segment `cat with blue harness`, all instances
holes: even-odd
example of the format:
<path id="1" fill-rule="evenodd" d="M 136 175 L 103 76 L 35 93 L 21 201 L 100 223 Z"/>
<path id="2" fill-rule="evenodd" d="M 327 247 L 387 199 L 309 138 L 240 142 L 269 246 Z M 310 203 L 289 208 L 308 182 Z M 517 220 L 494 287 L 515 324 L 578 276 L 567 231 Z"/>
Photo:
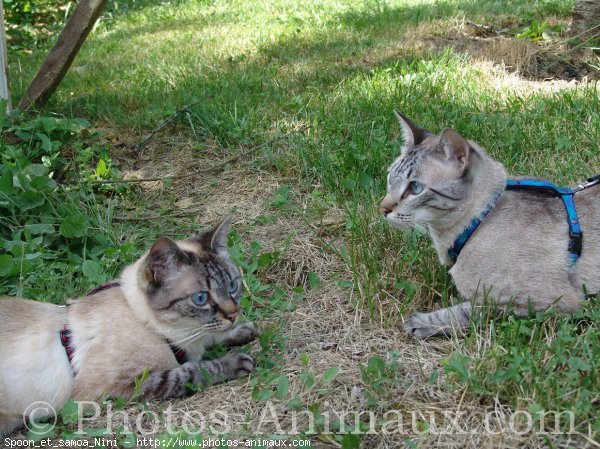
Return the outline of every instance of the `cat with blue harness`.
<path id="1" fill-rule="evenodd" d="M 388 223 L 402 229 L 417 227 L 424 230 L 431 239 L 441 263 L 447 265 L 463 302 L 428 313 L 416 313 L 404 319 L 405 329 L 409 335 L 419 338 L 462 331 L 468 327 L 475 316 L 490 302 L 501 312 L 508 310 L 518 316 L 526 316 L 532 312 L 554 309 L 560 312 L 572 312 L 580 308 L 588 295 L 600 293 L 600 174 L 573 188 L 561 187 L 542 179 L 509 177 L 503 165 L 489 156 L 480 145 L 463 137 L 453 129 L 444 129 L 437 135 L 421 127 L 402 115 L 395 113 L 402 127 L 404 144 L 400 155 L 388 169 L 387 193 L 379 208 Z"/>
<path id="2" fill-rule="evenodd" d="M 576 208 L 573 197 L 575 193 L 600 183 L 600 173 L 588 179 L 574 188 L 564 187 L 559 187 L 551 182 L 545 180 L 531 179 L 507 179 L 506 186 L 506 190 L 525 190 L 541 192 L 551 196 L 558 197 L 562 199 L 565 209 L 567 222 L 569 226 L 569 243 L 568 247 L 570 255 L 570 265 L 573 265 L 581 255 L 583 239 L 583 234 L 580 226 Z M 500 196 L 499 192 L 493 200 L 479 216 L 473 218 L 468 227 L 458 236 L 453 245 L 448 252 L 450 258 L 455 262 L 463 247 L 485 217 L 493 208 Z"/>

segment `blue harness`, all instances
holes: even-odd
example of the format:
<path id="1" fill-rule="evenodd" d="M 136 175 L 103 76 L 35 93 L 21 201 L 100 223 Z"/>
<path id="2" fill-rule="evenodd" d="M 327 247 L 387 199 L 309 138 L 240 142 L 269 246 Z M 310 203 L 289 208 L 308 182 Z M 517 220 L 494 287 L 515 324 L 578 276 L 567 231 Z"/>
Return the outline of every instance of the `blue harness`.
<path id="1" fill-rule="evenodd" d="M 569 229 L 569 243 L 568 248 L 570 255 L 569 266 L 575 264 L 581 254 L 583 242 L 583 235 L 580 225 L 573 197 L 575 193 L 597 184 L 600 183 L 600 174 L 587 178 L 587 181 L 574 188 L 563 187 L 559 187 L 549 181 L 530 179 L 516 180 L 508 179 L 506 185 L 505 190 L 520 190 L 540 192 L 545 193 L 553 197 L 561 197 L 567 214 Z M 468 240 L 487 215 L 491 212 L 501 195 L 501 192 L 496 192 L 493 198 L 483 211 L 477 216 L 473 218 L 468 226 L 461 232 L 448 252 L 450 259 L 455 263 L 461 251 Z"/>

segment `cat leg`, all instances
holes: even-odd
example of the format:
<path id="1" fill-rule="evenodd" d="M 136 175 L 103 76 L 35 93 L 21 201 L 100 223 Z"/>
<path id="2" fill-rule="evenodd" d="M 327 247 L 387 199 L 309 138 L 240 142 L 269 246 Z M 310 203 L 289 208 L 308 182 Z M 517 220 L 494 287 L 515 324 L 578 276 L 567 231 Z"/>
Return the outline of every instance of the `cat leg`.
<path id="1" fill-rule="evenodd" d="M 167 399 L 185 396 L 190 392 L 188 385 L 197 385 L 201 387 L 205 387 L 248 375 L 255 369 L 255 363 L 251 356 L 241 353 L 239 354 L 229 354 L 219 359 L 202 361 L 198 363 L 188 362 L 174 369 L 152 372 L 142 383 L 141 392 L 142 396 L 148 399 Z"/>
<path id="2" fill-rule="evenodd" d="M 216 334 L 210 335 L 204 340 L 204 347 L 209 348 L 221 343 L 227 347 L 235 347 L 244 345 L 253 341 L 260 334 L 253 322 L 245 322 L 221 334 Z"/>
<path id="3" fill-rule="evenodd" d="M 245 322 L 228 331 L 225 336 L 220 339 L 216 339 L 215 343 L 221 343 L 228 347 L 232 347 L 241 346 L 251 342 L 260 334 L 253 322 Z"/>
<path id="4" fill-rule="evenodd" d="M 473 312 L 471 302 L 467 301 L 451 307 L 442 309 L 429 313 L 416 313 L 407 318 L 404 322 L 404 329 L 407 334 L 416 338 L 424 339 L 430 337 L 440 335 L 449 335 L 454 332 L 459 333 L 463 331 L 469 326 Z"/>
<path id="5" fill-rule="evenodd" d="M 404 322 L 404 328 L 407 334 L 422 339 L 439 335 L 450 335 L 454 333 L 461 333 L 470 325 L 474 314 L 478 315 L 485 309 L 483 305 L 476 305 L 474 310 L 472 302 L 468 301 L 451 307 L 442 309 L 429 313 L 416 313 L 407 318 Z M 533 312 L 544 311 L 551 307 L 563 313 L 573 312 L 579 308 L 583 301 L 575 288 L 570 291 L 566 291 L 556 299 L 543 301 L 520 301 L 506 300 L 494 305 L 493 315 L 509 312 L 519 317 L 527 317 Z M 544 292 L 538 296 L 542 297 Z"/>
<path id="6" fill-rule="evenodd" d="M 23 426 L 24 422 L 22 416 L 16 417 L 13 415 L 5 415 L 0 412 L 0 439 L 9 435 L 18 428 Z"/>

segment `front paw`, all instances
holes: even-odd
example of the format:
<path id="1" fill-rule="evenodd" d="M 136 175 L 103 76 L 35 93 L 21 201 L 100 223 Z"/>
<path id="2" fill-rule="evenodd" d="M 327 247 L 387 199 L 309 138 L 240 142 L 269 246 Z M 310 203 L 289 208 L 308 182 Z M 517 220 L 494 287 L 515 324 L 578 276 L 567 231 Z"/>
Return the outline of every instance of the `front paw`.
<path id="1" fill-rule="evenodd" d="M 237 354 L 231 354 L 226 357 L 228 367 L 230 371 L 230 378 L 234 379 L 246 376 L 255 370 L 255 362 L 253 358 L 249 355 L 244 353 L 239 353 Z"/>
<path id="2" fill-rule="evenodd" d="M 430 322 L 430 318 L 428 313 L 415 313 L 404 320 L 404 329 L 406 334 L 415 338 L 421 339 L 425 339 L 433 336 L 446 334 L 443 328 L 439 326 L 433 326 Z"/>
<path id="3" fill-rule="evenodd" d="M 244 322 L 232 330 L 230 335 L 226 342 L 228 346 L 240 346 L 251 342 L 256 339 L 259 333 L 254 323 L 250 322 Z"/>

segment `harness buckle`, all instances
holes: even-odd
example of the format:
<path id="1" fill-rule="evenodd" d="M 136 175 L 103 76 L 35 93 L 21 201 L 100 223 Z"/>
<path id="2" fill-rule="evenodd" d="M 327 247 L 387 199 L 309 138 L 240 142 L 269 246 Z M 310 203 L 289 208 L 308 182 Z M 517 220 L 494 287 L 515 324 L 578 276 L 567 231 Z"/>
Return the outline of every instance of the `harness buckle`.
<path id="1" fill-rule="evenodd" d="M 583 236 L 582 232 L 576 233 L 572 232 L 571 230 L 569 231 L 570 237 L 568 248 L 569 252 L 576 254 L 580 256 L 582 252 Z"/>
<path id="2" fill-rule="evenodd" d="M 573 193 L 575 193 L 583 190 L 593 186 L 599 183 L 600 183 L 600 174 L 595 175 L 589 178 L 584 182 L 578 185 L 574 188 L 572 189 Z"/>

